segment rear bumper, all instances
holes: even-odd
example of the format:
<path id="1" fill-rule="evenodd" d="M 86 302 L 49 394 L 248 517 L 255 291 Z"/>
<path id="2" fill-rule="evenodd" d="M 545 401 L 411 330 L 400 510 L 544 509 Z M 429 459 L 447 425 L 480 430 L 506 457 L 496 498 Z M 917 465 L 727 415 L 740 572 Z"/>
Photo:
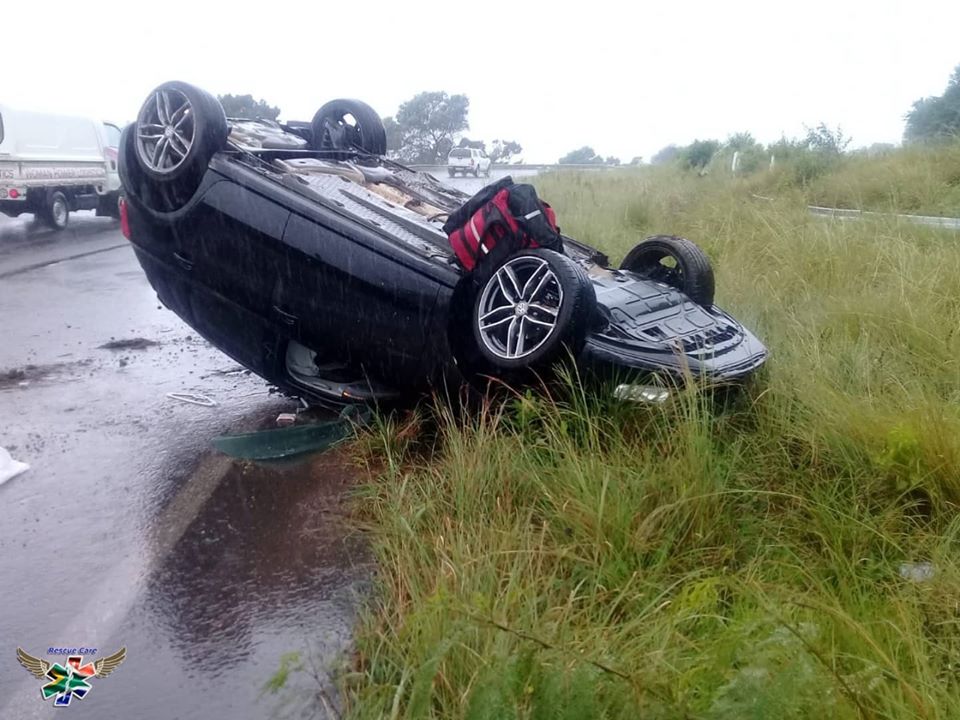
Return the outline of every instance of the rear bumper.
<path id="1" fill-rule="evenodd" d="M 9 188 L 0 187 L 0 212 L 11 217 L 16 217 L 22 213 L 33 211 L 26 201 L 26 192 L 14 199 L 9 197 Z"/>

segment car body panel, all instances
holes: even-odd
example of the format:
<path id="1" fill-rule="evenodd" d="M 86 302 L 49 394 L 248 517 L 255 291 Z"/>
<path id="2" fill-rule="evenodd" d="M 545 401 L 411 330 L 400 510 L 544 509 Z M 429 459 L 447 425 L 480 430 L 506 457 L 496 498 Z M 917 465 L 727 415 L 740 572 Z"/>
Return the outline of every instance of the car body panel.
<path id="1" fill-rule="evenodd" d="M 323 346 L 315 340 L 309 346 L 322 355 L 334 347 L 339 359 L 348 364 L 362 365 L 378 377 L 388 377 L 392 374 L 425 376 L 430 373 L 422 368 L 421 359 L 429 336 L 435 332 L 432 315 L 441 284 L 427 275 L 413 272 L 390 257 L 304 217 L 296 215 L 290 221 L 285 237 L 287 247 L 295 250 L 285 258 L 290 266 L 282 273 L 295 291 L 289 301 L 289 311 L 297 315 L 303 339 L 323 338 Z M 370 347 L 377 347 L 379 352 L 371 353 Z"/>
<path id="2" fill-rule="evenodd" d="M 717 380 L 732 380 L 747 375 L 761 365 L 766 357 L 766 349 L 755 336 L 729 315 L 716 306 L 704 307 L 694 302 L 677 289 L 624 270 L 612 270 L 594 266 L 591 276 L 602 321 L 588 337 L 584 360 L 598 361 L 641 370 L 663 371 L 673 375 L 705 376 Z"/>

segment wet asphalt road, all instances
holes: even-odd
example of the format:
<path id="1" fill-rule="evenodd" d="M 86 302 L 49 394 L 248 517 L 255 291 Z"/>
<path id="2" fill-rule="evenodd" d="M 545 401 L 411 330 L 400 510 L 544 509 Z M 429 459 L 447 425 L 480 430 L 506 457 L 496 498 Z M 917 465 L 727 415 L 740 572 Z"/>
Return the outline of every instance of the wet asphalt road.
<path id="1" fill-rule="evenodd" d="M 210 439 L 225 432 L 270 425 L 278 412 L 294 410 L 295 402 L 270 394 L 266 384 L 214 349 L 158 302 L 115 222 L 77 212 L 66 232 L 56 233 L 25 219 L 0 218 L 0 444 L 32 469 L 0 487 L 0 718 L 44 718 L 61 711 L 80 719 L 123 717 L 155 719 L 302 717 L 316 709 L 318 680 L 348 645 L 357 600 L 372 569 L 362 543 L 343 525 L 342 503 L 349 470 L 336 454 L 309 467 L 266 469 L 237 465 L 210 450 Z M 109 678 L 94 678 L 89 696 L 59 711 L 40 699 L 40 684 L 15 661 L 18 646 L 49 661 L 48 647 L 97 648 L 96 659 L 126 646 L 129 659 Z M 263 696 L 262 683 L 278 669 L 282 655 L 295 650 L 311 660 L 319 672 L 293 676 L 293 692 Z M 494 171 L 492 179 L 447 178 L 443 166 L 432 173 L 471 194 L 506 173 Z M 216 401 L 214 409 L 181 403 L 165 396 L 170 393 L 200 393 Z"/>
<path id="2" fill-rule="evenodd" d="M 342 523 L 343 490 L 349 470 L 337 455 L 326 456 L 315 466 L 261 470 L 237 465 L 209 450 L 210 439 L 223 432 L 270 425 L 277 412 L 294 410 L 295 402 L 270 394 L 266 384 L 211 347 L 158 302 L 115 222 L 78 212 L 67 231 L 57 234 L 23 220 L 0 219 L 0 444 L 32 469 L 0 487 L 0 719 L 41 718 L 64 712 L 75 718 L 135 717 L 149 719 L 230 718 L 301 717 L 322 683 L 303 674 L 292 679 L 299 692 L 261 696 L 262 683 L 278 668 L 282 654 L 298 650 L 316 662 L 320 676 L 348 643 L 357 597 L 371 569 L 362 544 Z M 50 661 L 48 647 L 97 648 L 84 663 L 126 646 L 129 658 L 108 678 L 93 678 L 88 696 L 58 711 L 40 697 L 41 684 L 16 663 L 16 646 Z M 204 394 L 218 403 L 211 409 L 166 398 L 170 392 Z M 100 347 L 115 342 L 138 341 L 123 350 Z"/>

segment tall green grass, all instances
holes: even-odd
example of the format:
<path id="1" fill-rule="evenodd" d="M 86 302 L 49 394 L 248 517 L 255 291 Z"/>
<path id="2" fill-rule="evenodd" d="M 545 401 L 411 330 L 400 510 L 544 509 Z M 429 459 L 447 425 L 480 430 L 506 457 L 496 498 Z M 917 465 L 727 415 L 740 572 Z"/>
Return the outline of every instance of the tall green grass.
<path id="1" fill-rule="evenodd" d="M 814 205 L 875 211 L 960 217 L 960 143 L 930 146 L 910 146 L 880 156 L 854 155 L 831 159 L 808 154 L 790 159 L 769 172 L 760 171 L 745 181 L 767 194 L 781 194 L 799 186 L 807 201 Z"/>
<path id="2" fill-rule="evenodd" d="M 662 407 L 625 406 L 571 378 L 563 389 L 493 401 L 464 418 L 440 403 L 404 420 L 387 419 L 364 442 L 376 478 L 360 490 L 357 513 L 369 525 L 380 568 L 375 591 L 359 626 L 354 670 L 343 678 L 347 711 L 354 718 L 947 718 L 960 715 L 960 541 L 960 235 L 881 220 L 839 223 L 810 217 L 796 194 L 760 201 L 749 183 L 664 170 L 555 174 L 537 179 L 538 190 L 557 208 L 563 229 L 621 258 L 643 235 L 666 232 L 691 237 L 713 258 L 718 280 L 717 302 L 757 332 L 772 351 L 768 366 L 744 391 L 724 404 L 693 386 Z M 933 577 L 914 581 L 900 576 L 901 563 L 933 563 Z"/>

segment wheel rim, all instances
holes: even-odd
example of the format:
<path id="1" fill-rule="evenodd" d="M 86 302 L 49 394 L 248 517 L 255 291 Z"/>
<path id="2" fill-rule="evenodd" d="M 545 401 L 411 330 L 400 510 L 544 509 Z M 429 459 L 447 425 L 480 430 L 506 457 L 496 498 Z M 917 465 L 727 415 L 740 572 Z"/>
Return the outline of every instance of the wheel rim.
<path id="1" fill-rule="evenodd" d="M 508 261 L 498 269 L 484 287 L 478 304 L 475 320 L 481 341 L 490 352 L 501 359 L 516 360 L 529 356 L 541 347 L 556 331 L 558 315 L 563 302 L 563 291 L 556 275 L 544 259 L 533 256 L 522 256 Z"/>
<path id="2" fill-rule="evenodd" d="M 647 278 L 680 289 L 684 288 L 684 277 L 683 268 L 678 259 L 670 252 L 663 250 L 651 248 L 639 254 L 633 261 L 630 269 Z"/>
<path id="3" fill-rule="evenodd" d="M 56 225 L 61 226 L 66 223 L 67 213 L 67 208 L 65 202 L 60 199 L 54 200 L 52 211 L 54 221 Z"/>
<path id="4" fill-rule="evenodd" d="M 336 150 L 347 150 L 355 147 L 362 148 L 363 142 L 363 129 L 353 115 L 349 113 L 345 113 L 337 115 L 330 115 L 323 118 L 323 134 L 321 144 L 321 148 Z"/>
<path id="5" fill-rule="evenodd" d="M 194 142 L 196 133 L 195 112 L 190 101 L 185 94 L 176 89 L 159 89 L 143 106 L 137 119 L 137 149 L 140 159 L 147 168 L 161 174 L 168 174 L 181 166 L 188 156 Z"/>

